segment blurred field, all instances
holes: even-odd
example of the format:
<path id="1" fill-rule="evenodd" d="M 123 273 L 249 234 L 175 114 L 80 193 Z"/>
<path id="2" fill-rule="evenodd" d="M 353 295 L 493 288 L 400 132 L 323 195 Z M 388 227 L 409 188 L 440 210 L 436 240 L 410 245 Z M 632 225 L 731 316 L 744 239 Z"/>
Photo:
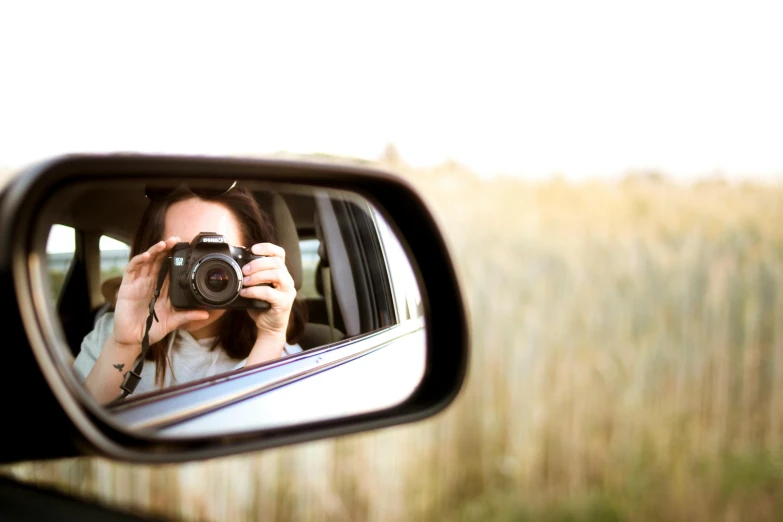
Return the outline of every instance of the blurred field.
<path id="1" fill-rule="evenodd" d="M 243 456 L 181 466 L 135 466 L 88 458 L 13 466 L 5 471 L 23 480 L 55 485 L 61 490 L 138 510 L 173 515 L 189 520 L 558 520 L 647 520 L 686 521 L 781 520 L 783 510 L 783 187 L 727 184 L 716 180 L 685 187 L 644 175 L 615 184 L 527 183 L 517 180 L 482 182 L 454 163 L 426 171 L 412 171 L 391 157 L 393 166 L 423 190 L 446 229 L 463 278 L 472 317 L 473 352 L 467 385 L 453 406 L 436 418 L 414 425 Z"/>

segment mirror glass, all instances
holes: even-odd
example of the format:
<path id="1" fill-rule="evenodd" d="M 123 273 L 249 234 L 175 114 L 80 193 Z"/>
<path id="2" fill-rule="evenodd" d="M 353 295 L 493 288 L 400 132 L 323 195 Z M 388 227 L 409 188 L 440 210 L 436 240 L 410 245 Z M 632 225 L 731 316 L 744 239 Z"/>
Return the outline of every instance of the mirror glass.
<path id="1" fill-rule="evenodd" d="M 70 181 L 57 188 L 39 211 L 30 264 L 37 312 L 46 326 L 47 342 L 64 376 L 81 399 L 98 404 L 116 426 L 152 437 L 198 437 L 286 427 L 385 409 L 405 401 L 421 381 L 425 368 L 426 348 L 422 298 L 411 260 L 377 207 L 357 193 L 291 184 L 183 177 Z"/>

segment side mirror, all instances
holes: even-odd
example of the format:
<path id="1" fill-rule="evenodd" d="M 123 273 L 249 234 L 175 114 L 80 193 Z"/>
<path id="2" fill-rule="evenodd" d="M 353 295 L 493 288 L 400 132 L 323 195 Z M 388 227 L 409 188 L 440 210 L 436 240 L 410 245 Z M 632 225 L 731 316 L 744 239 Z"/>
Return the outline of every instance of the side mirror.
<path id="1" fill-rule="evenodd" d="M 466 373 L 469 337 L 466 310 L 446 243 L 425 203 L 408 184 L 390 173 L 364 168 L 306 162 L 129 155 L 73 155 L 37 164 L 10 181 L 0 196 L 0 277 L 5 301 L 2 391 L 7 400 L 4 416 L 7 422 L 0 462 L 94 454 L 136 462 L 172 462 L 215 457 L 417 421 L 443 410 L 457 395 Z"/>

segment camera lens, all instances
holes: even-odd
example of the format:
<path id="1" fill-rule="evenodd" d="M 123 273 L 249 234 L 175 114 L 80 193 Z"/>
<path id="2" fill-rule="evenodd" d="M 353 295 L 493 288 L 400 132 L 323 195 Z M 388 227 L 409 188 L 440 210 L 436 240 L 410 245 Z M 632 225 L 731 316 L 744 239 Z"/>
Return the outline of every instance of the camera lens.
<path id="1" fill-rule="evenodd" d="M 206 275 L 206 284 L 209 288 L 211 290 L 215 292 L 220 292 L 228 286 L 229 280 L 229 275 L 221 268 L 212 268 Z"/>
<path id="2" fill-rule="evenodd" d="M 191 277 L 197 299 L 209 306 L 226 306 L 238 297 L 242 278 L 241 270 L 238 265 L 230 256 L 215 253 L 206 255 L 195 264 Z"/>

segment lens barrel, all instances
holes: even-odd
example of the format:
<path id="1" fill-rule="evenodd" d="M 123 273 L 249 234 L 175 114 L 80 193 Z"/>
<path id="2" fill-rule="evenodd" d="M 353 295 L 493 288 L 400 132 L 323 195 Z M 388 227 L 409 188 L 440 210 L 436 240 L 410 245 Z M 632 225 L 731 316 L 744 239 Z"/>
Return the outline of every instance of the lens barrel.
<path id="1" fill-rule="evenodd" d="M 229 304 L 238 297 L 242 278 L 240 267 L 232 257 L 222 254 L 208 254 L 196 262 L 191 273 L 191 283 L 198 299 L 202 300 L 205 304 L 221 306 Z"/>

